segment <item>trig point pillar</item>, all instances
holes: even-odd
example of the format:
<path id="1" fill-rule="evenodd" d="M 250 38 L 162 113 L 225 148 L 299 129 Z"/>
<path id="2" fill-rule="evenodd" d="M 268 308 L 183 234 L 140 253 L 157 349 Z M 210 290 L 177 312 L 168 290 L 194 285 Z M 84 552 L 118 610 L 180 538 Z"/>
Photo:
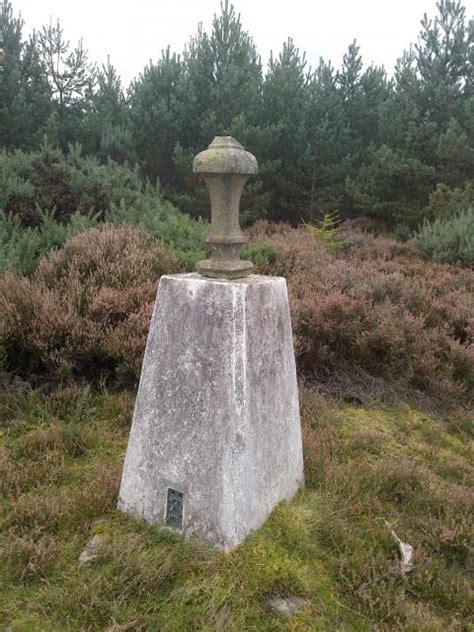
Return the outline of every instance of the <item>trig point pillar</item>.
<path id="1" fill-rule="evenodd" d="M 303 483 L 302 445 L 293 343 L 285 278 L 252 275 L 253 263 L 239 259 L 239 250 L 245 240 L 240 230 L 238 217 L 241 192 L 248 177 L 257 172 L 257 160 L 231 137 L 216 137 L 207 150 L 196 156 L 193 165 L 194 171 L 202 174 L 210 191 L 212 220 L 211 231 L 207 239 L 211 252 L 210 259 L 197 263 L 197 273 L 169 275 L 161 277 L 148 338 L 119 496 L 119 509 L 152 523 L 160 523 L 229 550 L 241 543 L 252 529 L 259 528 L 280 500 L 291 498 Z"/>

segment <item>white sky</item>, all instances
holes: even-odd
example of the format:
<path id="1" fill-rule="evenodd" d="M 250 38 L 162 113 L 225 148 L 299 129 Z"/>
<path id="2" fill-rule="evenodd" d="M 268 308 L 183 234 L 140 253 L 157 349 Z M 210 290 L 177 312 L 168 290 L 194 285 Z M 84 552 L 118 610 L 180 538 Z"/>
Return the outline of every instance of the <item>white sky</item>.
<path id="1" fill-rule="evenodd" d="M 411 43 L 416 41 L 420 28 L 420 22 L 425 12 L 432 16 L 436 13 L 435 0 L 292 0 L 278 3 L 273 0 L 235 0 L 234 5 L 241 16 L 244 29 L 253 37 L 265 67 L 270 50 L 280 52 L 283 41 L 290 35 L 301 51 L 305 51 L 308 63 L 315 68 L 321 56 L 332 61 L 334 66 L 339 67 L 344 53 L 352 39 L 357 38 L 365 65 L 373 62 L 384 65 L 390 73 L 396 60 Z M 25 22 L 25 35 L 34 28 L 59 18 L 68 39 L 75 43 L 81 36 L 93 62 L 104 63 L 108 55 L 122 77 L 125 86 L 136 76 L 150 60 L 156 61 L 163 49 L 170 45 L 172 51 L 181 52 L 189 37 L 195 34 L 200 21 L 209 32 L 214 13 L 221 11 L 218 0 L 12 0 L 14 13 L 20 12 Z M 463 0 L 468 19 L 474 12 L 474 0 Z"/>

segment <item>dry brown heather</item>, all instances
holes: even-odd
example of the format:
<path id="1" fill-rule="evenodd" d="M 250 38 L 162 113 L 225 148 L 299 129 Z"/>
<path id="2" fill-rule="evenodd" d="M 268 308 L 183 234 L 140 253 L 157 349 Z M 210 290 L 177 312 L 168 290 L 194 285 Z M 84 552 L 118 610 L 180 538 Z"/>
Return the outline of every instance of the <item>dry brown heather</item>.
<path id="1" fill-rule="evenodd" d="M 64 245 L 41 260 L 37 271 L 30 279 L 11 272 L 0 277 L 0 342 L 6 346 L 10 359 L 10 368 L 26 375 L 42 374 L 57 377 L 97 378 L 111 371 L 126 379 L 134 379 L 139 373 L 158 279 L 161 274 L 181 268 L 176 259 L 165 250 L 159 242 L 138 229 L 105 224 L 97 228 L 88 230 L 68 240 Z"/>
<path id="2" fill-rule="evenodd" d="M 288 278 L 298 371 L 333 393 L 342 393 L 360 402 L 373 395 L 393 401 L 394 393 L 402 391 L 421 402 L 422 396 L 465 399 L 474 391 L 474 271 L 463 267 L 425 261 L 416 254 L 412 245 L 346 228 L 335 242 L 324 243 L 303 230 L 260 222 L 249 229 L 250 249 L 262 272 L 282 275 Z M 137 229 L 104 225 L 69 239 L 63 247 L 43 258 L 36 273 L 30 278 L 11 273 L 0 276 L 0 344 L 7 352 L 7 367 L 27 377 L 99 379 L 103 375 L 133 384 L 138 376 L 159 274 L 179 270 L 178 262 L 158 243 Z"/>
<path id="3" fill-rule="evenodd" d="M 231 554 L 216 553 L 194 542 L 183 543 L 179 535 L 131 520 L 115 508 L 134 395 L 73 386 L 46 393 L 24 387 L 0 395 L 0 625 L 15 631 L 46 630 L 134 631 L 243 630 L 284 631 L 326 630 L 467 632 L 472 626 L 472 569 L 473 470 L 467 417 L 439 417 L 405 405 L 361 407 L 338 402 L 307 388 L 301 392 L 307 486 L 292 502 L 278 506 L 267 523 Z M 289 620 L 268 610 L 268 595 L 304 597 L 307 605 Z M 415 549 L 414 570 L 402 578 L 396 551 L 385 521 Z M 95 559 L 80 568 L 78 557 L 93 534 L 101 536 Z"/>
<path id="4" fill-rule="evenodd" d="M 328 378 L 334 388 L 339 384 L 344 392 L 351 391 L 356 399 L 372 388 L 379 394 L 383 389 L 380 377 L 395 385 L 438 396 L 469 394 L 474 386 L 474 271 L 466 268 L 432 263 L 421 259 L 416 253 L 413 245 L 347 228 L 339 236 L 337 241 L 328 244 L 314 239 L 306 230 L 259 222 L 249 232 L 253 243 L 269 242 L 276 247 L 276 252 L 262 268 L 265 273 L 285 275 L 288 280 L 297 359 L 300 372 L 324 382 Z"/>

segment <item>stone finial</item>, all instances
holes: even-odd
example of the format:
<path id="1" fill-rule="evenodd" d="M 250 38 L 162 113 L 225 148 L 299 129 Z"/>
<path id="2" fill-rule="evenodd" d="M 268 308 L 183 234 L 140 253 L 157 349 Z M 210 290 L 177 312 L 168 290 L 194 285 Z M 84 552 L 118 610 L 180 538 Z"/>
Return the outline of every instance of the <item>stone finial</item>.
<path id="1" fill-rule="evenodd" d="M 211 246 L 211 258 L 197 263 L 196 268 L 199 273 L 205 276 L 217 278 L 240 278 L 251 274 L 253 270 L 252 262 L 240 259 L 239 252 L 241 247 L 247 240 L 242 234 L 239 223 L 239 206 L 242 190 L 249 176 L 258 173 L 258 166 L 256 158 L 248 152 L 231 136 L 214 137 L 208 149 L 198 154 L 193 160 L 193 172 L 202 174 L 209 191 L 211 203 L 211 231 L 205 242 Z"/>

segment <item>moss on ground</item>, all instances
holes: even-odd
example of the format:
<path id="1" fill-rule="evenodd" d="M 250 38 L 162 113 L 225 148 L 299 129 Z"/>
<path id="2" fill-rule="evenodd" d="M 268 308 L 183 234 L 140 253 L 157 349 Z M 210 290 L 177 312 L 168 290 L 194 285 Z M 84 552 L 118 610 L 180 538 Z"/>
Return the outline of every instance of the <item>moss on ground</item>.
<path id="1" fill-rule="evenodd" d="M 472 543 L 473 473 L 467 419 L 461 414 L 442 419 L 407 406 L 365 408 L 336 403 L 306 389 L 301 395 L 307 486 L 292 502 L 280 504 L 263 527 L 251 535 L 241 547 L 226 556 L 194 541 L 184 543 L 180 535 L 135 521 L 115 510 L 115 505 L 134 398 L 130 393 L 91 392 L 88 388 L 71 387 L 46 394 L 34 390 L 2 395 L 0 402 L 0 624 L 14 632 L 80 630 L 240 631 L 355 630 L 468 631 L 472 623 Z M 401 577 L 396 549 L 386 523 L 415 548 L 415 567 L 409 575 Z M 267 607 L 267 598 L 272 595 L 305 597 L 306 606 L 289 618 L 276 614 Z M 96 559 L 80 568 L 78 557 L 93 534 L 101 536 Z"/>

